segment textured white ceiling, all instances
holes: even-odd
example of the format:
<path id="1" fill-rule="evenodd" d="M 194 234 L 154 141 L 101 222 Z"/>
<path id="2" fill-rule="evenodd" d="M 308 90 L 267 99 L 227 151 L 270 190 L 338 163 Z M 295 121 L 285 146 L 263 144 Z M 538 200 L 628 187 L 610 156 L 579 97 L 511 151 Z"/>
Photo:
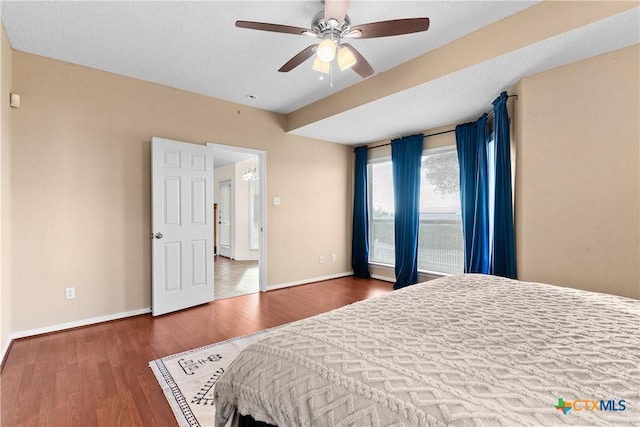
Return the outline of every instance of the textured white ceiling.
<path id="1" fill-rule="evenodd" d="M 360 77 L 351 70 L 334 73 L 332 89 L 327 78 L 320 82 L 319 74 L 311 70 L 311 59 L 289 73 L 276 72 L 287 60 L 317 40 L 309 37 L 256 31 L 236 28 L 234 24 L 237 19 L 277 23 L 308 28 L 315 13 L 324 8 L 319 1 L 232 1 L 86 2 L 47 1 L 43 2 L 2 1 L 2 20 L 14 49 L 137 78 L 279 113 L 288 113 L 360 81 Z M 379 73 L 534 4 L 523 1 L 457 1 L 437 2 L 415 1 L 375 1 L 351 0 L 349 13 L 353 24 L 359 24 L 397 18 L 430 17 L 431 25 L 428 32 L 393 37 L 351 41 Z M 253 102 L 247 98 L 248 93 L 257 97 Z"/>
<path id="2" fill-rule="evenodd" d="M 214 158 L 214 168 L 221 167 L 230 164 L 239 162 L 245 160 L 252 159 L 256 159 L 256 155 L 233 151 L 221 149 L 216 147 L 214 150 L 215 153 Z"/>
<path id="3" fill-rule="evenodd" d="M 289 73 L 279 73 L 276 69 L 315 40 L 307 37 L 239 29 L 233 25 L 239 19 L 308 27 L 314 14 L 323 7 L 320 1 L 236 1 L 132 1 L 126 2 L 4 1 L 0 3 L 3 24 L 14 49 L 78 64 L 280 113 L 289 113 L 361 81 L 360 77 L 351 70 L 334 73 L 333 89 L 312 70 L 310 59 Z M 615 17 L 540 43 L 493 60 L 295 130 L 297 134 L 349 144 L 363 143 L 452 123 L 477 115 L 488 108 L 487 102 L 524 75 L 638 42 L 638 7 L 621 17 Z M 389 19 L 429 16 L 432 22 L 428 32 L 385 38 L 350 41 L 369 61 L 378 74 L 533 5 L 535 1 L 439 1 L 350 0 L 349 15 L 354 25 Z M 345 137 L 343 129 L 349 129 L 349 137 Z"/>
<path id="4" fill-rule="evenodd" d="M 640 43 L 640 11 L 636 8 L 628 11 L 520 49 L 440 78 L 300 128 L 290 132 L 299 135 L 325 139 L 336 142 L 355 145 L 411 134 L 420 131 L 475 119 L 492 108 L 491 103 L 501 92 L 510 88 L 523 77 L 607 52 Z"/>

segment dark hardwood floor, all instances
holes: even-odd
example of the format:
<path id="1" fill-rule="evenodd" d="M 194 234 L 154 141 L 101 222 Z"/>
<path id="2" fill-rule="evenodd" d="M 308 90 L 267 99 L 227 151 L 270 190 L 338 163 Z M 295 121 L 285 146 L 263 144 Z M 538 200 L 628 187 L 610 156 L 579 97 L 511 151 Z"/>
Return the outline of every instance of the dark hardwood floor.
<path id="1" fill-rule="evenodd" d="M 221 300 L 194 308 L 156 318 L 145 315 L 57 333 L 17 340 L 13 343 L 0 376 L 1 386 L 1 423 L 2 427 L 19 426 L 128 426 L 177 426 L 176 421 L 148 364 L 150 360 L 304 318 L 390 291 L 393 284 L 373 279 L 359 279 L 348 277 L 323 282 Z"/>

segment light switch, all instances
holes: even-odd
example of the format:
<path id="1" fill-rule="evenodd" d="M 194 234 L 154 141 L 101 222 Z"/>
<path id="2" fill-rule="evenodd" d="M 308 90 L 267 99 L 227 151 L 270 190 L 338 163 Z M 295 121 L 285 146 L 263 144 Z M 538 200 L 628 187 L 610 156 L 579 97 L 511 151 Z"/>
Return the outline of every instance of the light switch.
<path id="1" fill-rule="evenodd" d="M 10 93 L 10 106 L 14 108 L 19 108 L 20 106 L 20 95 L 16 93 Z"/>

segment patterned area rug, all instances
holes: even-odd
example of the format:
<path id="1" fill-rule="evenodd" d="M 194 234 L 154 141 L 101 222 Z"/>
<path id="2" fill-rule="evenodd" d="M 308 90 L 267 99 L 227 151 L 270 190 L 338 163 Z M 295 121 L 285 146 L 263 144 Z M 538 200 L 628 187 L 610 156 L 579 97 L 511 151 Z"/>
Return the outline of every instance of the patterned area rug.
<path id="1" fill-rule="evenodd" d="M 271 330 L 265 330 L 253 334 L 235 338 L 155 360 L 149 363 L 173 411 L 180 427 L 198 427 L 213 426 L 215 417 L 215 403 L 213 397 L 213 388 L 217 380 L 239 353 L 250 344 L 259 340 Z"/>

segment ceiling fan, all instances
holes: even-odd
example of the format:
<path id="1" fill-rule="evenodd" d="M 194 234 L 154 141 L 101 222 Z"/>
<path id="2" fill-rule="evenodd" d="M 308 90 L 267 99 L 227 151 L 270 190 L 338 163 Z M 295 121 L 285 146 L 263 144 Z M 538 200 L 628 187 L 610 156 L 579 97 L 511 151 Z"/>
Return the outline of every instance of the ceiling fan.
<path id="1" fill-rule="evenodd" d="M 429 27 L 429 18 L 396 19 L 352 26 L 350 18 L 347 14 L 349 0 L 324 0 L 324 9 L 320 11 L 313 17 L 310 29 L 278 24 L 238 20 L 235 27 L 273 32 L 317 37 L 321 41 L 307 47 L 294 56 L 280 68 L 278 72 L 289 72 L 315 54 L 313 69 L 325 73 L 329 73 L 331 69 L 331 62 L 336 58 L 341 70 L 351 68 L 363 78 L 373 75 L 374 70 L 364 57 L 350 43 L 345 43 L 343 39 L 360 39 L 393 36 L 426 31 Z"/>

